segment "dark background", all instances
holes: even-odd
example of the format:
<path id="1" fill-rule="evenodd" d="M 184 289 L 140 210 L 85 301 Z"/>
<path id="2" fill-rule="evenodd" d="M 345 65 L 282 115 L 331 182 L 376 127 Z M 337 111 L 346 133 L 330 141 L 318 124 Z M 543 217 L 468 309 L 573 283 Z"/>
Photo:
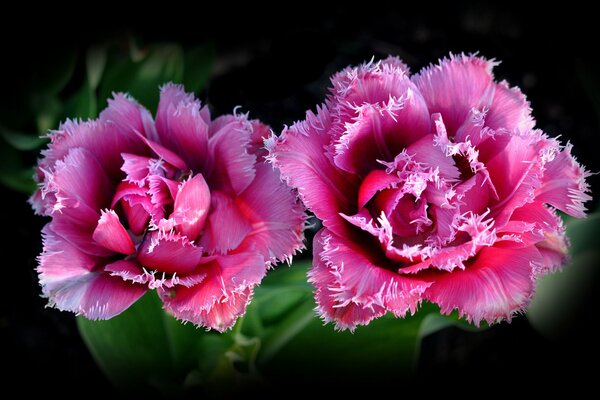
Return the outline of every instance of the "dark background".
<path id="1" fill-rule="evenodd" d="M 41 10 L 39 18 L 1 27 L 2 81 L 2 112 L 18 112 L 28 81 L 67 50 L 75 49 L 81 53 L 91 45 L 133 36 L 142 44 L 158 41 L 174 41 L 190 46 L 211 41 L 218 52 L 212 79 L 200 98 L 210 103 L 215 114 L 229 113 L 237 105 L 271 125 L 275 131 L 304 117 L 304 111 L 323 101 L 330 74 L 348 65 L 392 54 L 399 55 L 414 71 L 450 53 L 477 52 L 503 61 L 495 71 L 498 78 L 520 86 L 531 102 L 540 129 L 574 143 L 574 153 L 591 171 L 600 171 L 597 143 L 600 130 L 600 79 L 597 56 L 598 24 L 592 12 L 574 3 L 568 8 L 525 11 L 520 4 L 503 3 L 499 6 L 447 2 L 445 6 L 372 2 L 357 7 L 348 5 L 334 9 L 315 4 L 294 5 L 282 15 L 270 16 L 257 5 L 255 9 L 185 10 L 180 6 L 150 17 L 117 9 L 87 12 L 75 10 L 79 17 L 46 18 Z M 73 315 L 44 307 L 34 270 L 41 247 L 40 230 L 46 220 L 33 216 L 25 196 L 2 187 L 0 220 L 3 279 L 0 301 L 1 359 L 9 371 L 0 378 L 8 383 L 29 382 L 20 390 L 37 391 L 42 387 L 54 393 L 81 386 L 92 388 L 94 393 L 114 393 L 85 348 L 76 330 Z M 517 383 L 534 392 L 559 388 L 583 389 L 594 382 L 597 368 L 591 367 L 598 358 L 598 342 L 593 323 L 599 301 L 590 296 L 587 307 L 576 312 L 565 336 L 552 340 L 541 337 L 522 315 L 509 324 L 503 323 L 481 333 L 467 333 L 451 327 L 425 339 L 414 384 L 414 388 L 465 390 L 475 387 L 511 391 Z M 76 73 L 83 74 L 83 60 L 79 59 Z M 589 179 L 596 194 L 598 176 Z M 596 198 L 589 209 L 596 210 Z"/>

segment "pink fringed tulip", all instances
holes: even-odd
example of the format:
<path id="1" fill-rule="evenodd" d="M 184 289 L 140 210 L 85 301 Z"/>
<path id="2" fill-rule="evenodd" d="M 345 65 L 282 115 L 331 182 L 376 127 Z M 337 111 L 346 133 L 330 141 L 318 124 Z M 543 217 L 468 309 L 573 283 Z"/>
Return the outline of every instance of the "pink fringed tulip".
<path id="1" fill-rule="evenodd" d="M 125 310 L 149 289 L 157 289 L 166 310 L 177 318 L 220 331 L 228 329 L 245 310 L 255 285 L 259 284 L 271 263 L 288 258 L 302 246 L 303 210 L 270 166 L 263 162 L 262 137 L 268 134 L 267 127 L 242 115 L 227 115 L 211 121 L 209 110 L 178 86 L 169 84 L 163 87 L 155 122 L 147 110 L 126 95 L 116 94 L 97 120 L 85 122 L 68 121 L 50 135 L 51 142 L 39 163 L 36 175 L 41 186 L 30 201 L 39 214 L 53 217 L 43 230 L 44 246 L 38 269 L 43 292 L 53 306 L 95 319 L 109 319 Z"/>
<path id="2" fill-rule="evenodd" d="M 325 321 L 334 321 L 339 329 L 353 329 L 389 312 L 398 317 L 414 312 L 423 299 L 438 304 L 444 314 L 456 310 L 474 324 L 510 319 L 512 314 L 527 306 L 539 276 L 555 270 L 565 263 L 568 243 L 557 209 L 575 217 L 584 217 L 584 202 L 590 199 L 585 179 L 588 174 L 571 156 L 571 144 L 564 146 L 535 128 L 528 101 L 518 89 L 495 81 L 491 71 L 495 63 L 476 56 L 453 56 L 410 77 L 407 67 L 396 57 L 343 70 L 333 77 L 331 93 L 315 114 L 307 111 L 306 119 L 267 141 L 271 160 L 291 186 L 297 189 L 305 205 L 323 221 L 324 228 L 315 236 L 313 267 L 308 276 L 316 288 L 318 311 Z"/>

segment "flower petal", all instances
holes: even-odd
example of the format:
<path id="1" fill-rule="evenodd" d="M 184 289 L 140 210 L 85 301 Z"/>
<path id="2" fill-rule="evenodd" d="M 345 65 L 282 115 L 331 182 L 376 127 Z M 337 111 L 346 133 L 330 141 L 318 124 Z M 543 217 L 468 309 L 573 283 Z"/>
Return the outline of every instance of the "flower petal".
<path id="1" fill-rule="evenodd" d="M 164 302 L 165 309 L 179 319 L 189 321 L 195 324 L 223 331 L 232 326 L 236 318 L 245 311 L 245 306 L 249 300 L 250 289 L 261 281 L 266 272 L 266 267 L 263 257 L 256 253 L 238 253 L 220 257 L 203 266 L 202 271 L 207 273 L 206 277 L 200 284 L 187 288 L 179 285 L 171 290 L 159 290 L 159 294 Z"/>
<path id="2" fill-rule="evenodd" d="M 156 125 L 161 144 L 180 155 L 189 167 L 197 171 L 202 171 L 208 158 L 208 135 L 209 125 L 201 114 L 201 105 L 199 101 L 195 100 L 193 94 L 186 94 L 182 85 L 167 84 L 161 88 L 161 98 L 158 108 Z"/>
<path id="3" fill-rule="evenodd" d="M 482 249 L 478 254 L 469 264 L 465 270 L 458 270 L 440 275 L 431 275 L 432 285 L 425 293 L 425 298 L 439 305 L 442 313 L 448 314 L 457 308 L 460 316 L 464 316 L 471 322 L 477 325 L 483 320 L 492 323 L 505 318 L 509 320 L 514 313 L 524 309 L 531 298 L 534 289 L 535 267 L 541 260 L 540 252 L 533 246 L 517 249 L 495 247 Z"/>
<path id="4" fill-rule="evenodd" d="M 186 274 L 196 269 L 203 261 L 203 250 L 189 242 L 188 239 L 173 232 L 166 232 L 159 230 L 146 235 L 145 239 L 138 251 L 137 259 L 143 265 L 149 269 L 169 273 Z"/>
<path id="5" fill-rule="evenodd" d="M 493 100 L 495 85 L 493 81 L 492 69 L 496 64 L 493 60 L 489 61 L 483 58 L 474 56 L 467 56 L 463 54 L 458 56 L 451 55 L 449 59 L 444 57 L 438 64 L 427 67 L 411 78 L 424 98 L 430 113 L 441 113 L 450 137 L 453 136 L 461 125 L 465 122 L 472 108 L 482 109 L 491 105 Z"/>
<path id="6" fill-rule="evenodd" d="M 581 166 L 571 154 L 572 145 L 570 143 L 561 151 L 545 165 L 541 186 L 536 190 L 535 195 L 537 201 L 543 202 L 547 203 L 572 216 L 579 218 L 585 217 L 586 208 L 584 203 L 593 198 L 589 195 L 590 189 L 585 179 L 591 175 L 583 166 Z"/>
<path id="7" fill-rule="evenodd" d="M 147 289 L 143 286 L 125 282 L 121 278 L 111 276 L 101 271 L 102 259 L 85 254 L 60 238 L 53 230 L 53 223 L 49 223 L 42 231 L 44 239 L 44 249 L 40 259 L 38 270 L 40 282 L 44 296 L 49 298 L 49 304 L 63 311 L 71 311 L 85 316 L 90 319 L 108 319 L 122 312 L 143 295 Z"/>
<path id="8" fill-rule="evenodd" d="M 302 205 L 297 201 L 296 197 L 288 187 L 280 180 L 277 172 L 269 165 L 262 163 L 256 166 L 256 177 L 252 183 L 236 201 L 239 209 L 251 226 L 251 230 L 247 235 L 242 244 L 242 248 L 252 249 L 273 263 L 288 259 L 303 247 L 303 233 L 306 216 Z"/>
<path id="9" fill-rule="evenodd" d="M 228 196 L 220 192 L 216 191 L 211 193 L 212 199 L 211 211 L 206 222 L 205 230 L 200 239 L 199 243 L 209 254 L 225 254 L 229 251 L 237 248 L 252 230 L 251 224 L 240 210 L 235 201 Z"/>
<path id="10" fill-rule="evenodd" d="M 212 189 L 239 194 L 243 192 L 253 180 L 255 175 L 255 170 L 254 166 L 258 157 L 249 151 L 253 131 L 252 124 L 243 116 L 234 116 L 233 118 L 229 117 L 228 122 L 222 125 L 221 128 L 212 135 L 209 140 L 209 152 L 212 158 L 210 164 L 210 170 L 205 175 Z"/>
<path id="11" fill-rule="evenodd" d="M 324 228 L 315 236 L 314 247 L 316 256 L 308 279 L 316 288 L 315 297 L 318 304 L 318 310 L 325 322 L 334 321 L 338 329 L 353 329 L 358 325 L 367 325 L 372 319 L 382 315 L 389 311 L 398 317 L 402 317 L 409 311 L 414 314 L 421 300 L 422 294 L 430 284 L 417 278 L 402 276 L 383 266 L 377 266 L 366 248 L 359 248 L 345 239 L 335 235 Z"/>
<path id="12" fill-rule="evenodd" d="M 98 244 L 117 253 L 128 255 L 135 254 L 136 250 L 134 244 L 126 230 L 123 226 L 114 210 L 102 210 L 98 224 L 93 233 L 92 239 Z"/>
<path id="13" fill-rule="evenodd" d="M 174 204 L 174 210 L 170 218 L 174 219 L 178 224 L 177 228 L 180 234 L 185 235 L 190 241 L 196 240 L 203 228 L 208 215 L 211 202 L 211 196 L 210 191 L 202 174 L 197 174 L 180 185 Z"/>
<path id="14" fill-rule="evenodd" d="M 358 193 L 359 181 L 356 176 L 342 171 L 333 164 L 330 155 L 324 150 L 331 145 L 331 139 L 329 133 L 331 122 L 331 117 L 327 108 L 320 108 L 316 116 L 309 110 L 306 120 L 295 124 L 290 129 L 285 129 L 279 138 L 273 136 L 266 142 L 271 163 L 280 170 L 282 178 L 292 187 L 297 189 L 304 205 L 314 213 L 332 231 L 341 233 L 347 230 L 348 226 L 339 213 L 351 215 L 356 212 L 356 200 Z"/>

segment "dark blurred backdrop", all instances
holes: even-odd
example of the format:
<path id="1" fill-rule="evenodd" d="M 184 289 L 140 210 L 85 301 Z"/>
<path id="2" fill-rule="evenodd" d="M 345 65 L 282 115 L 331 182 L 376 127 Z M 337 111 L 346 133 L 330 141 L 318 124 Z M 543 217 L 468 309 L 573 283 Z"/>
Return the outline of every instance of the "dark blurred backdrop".
<path id="1" fill-rule="evenodd" d="M 76 51 L 80 55 L 91 45 L 134 38 L 142 45 L 159 41 L 174 41 L 190 47 L 200 43 L 213 43 L 217 54 L 212 78 L 200 97 L 218 114 L 230 112 L 236 105 L 280 131 L 283 125 L 303 118 L 305 110 L 323 101 L 330 74 L 345 66 L 392 54 L 398 55 L 415 71 L 449 53 L 473 52 L 502 61 L 495 75 L 521 87 L 532 104 L 538 127 L 573 143 L 576 156 L 592 171 L 600 171 L 598 148 L 600 129 L 600 77 L 597 56 L 598 24 L 592 11 L 573 3 L 568 9 L 544 6 L 544 10 L 526 11 L 521 5 L 505 3 L 498 5 L 446 2 L 443 6 L 376 2 L 336 7 L 305 3 L 293 6 L 276 17 L 260 7 L 188 10 L 181 4 L 163 4 L 164 11 L 148 16 L 138 10 L 115 8 L 96 10 L 70 10 L 76 15 L 51 18 L 42 12 L 17 24 L 1 26 L 0 116 L 19 112 L 30 81 L 68 52 Z M 34 216 L 26 202 L 26 196 L 2 187 L 0 216 L 3 281 L 0 300 L 1 359 L 9 370 L 7 383 L 25 380 L 33 385 L 20 387 L 27 392 L 39 386 L 58 392 L 80 386 L 93 387 L 94 394 L 114 392 L 91 359 L 76 330 L 73 315 L 44 307 L 34 270 L 41 247 L 40 230 L 45 221 Z M 536 332 L 522 315 L 509 324 L 501 324 L 481 333 L 467 333 L 451 327 L 425 339 L 414 387 L 462 389 L 477 386 L 510 390 L 516 381 L 533 391 L 558 387 L 582 388 L 592 383 L 596 373 L 583 362 L 598 360 L 598 340 L 593 325 L 599 301 L 591 296 L 563 337 L 550 341 Z M 596 210 L 598 177 L 590 178 L 596 199 L 589 207 Z M 78 57 L 75 74 L 84 74 L 83 58 Z M 24 162 L 34 163 L 34 156 Z"/>

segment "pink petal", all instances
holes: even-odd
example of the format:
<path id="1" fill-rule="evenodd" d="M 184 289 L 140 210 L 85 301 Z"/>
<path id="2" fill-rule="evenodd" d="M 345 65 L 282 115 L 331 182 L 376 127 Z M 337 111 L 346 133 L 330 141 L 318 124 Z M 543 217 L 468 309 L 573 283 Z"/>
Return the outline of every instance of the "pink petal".
<path id="1" fill-rule="evenodd" d="M 534 232 L 526 232 L 520 236 L 523 242 L 535 244 L 542 256 L 542 262 L 538 272 L 543 274 L 549 272 L 553 272 L 567 263 L 568 259 L 568 255 L 569 241 L 566 235 L 566 230 L 561 218 L 552 210 L 541 203 L 536 201 L 528 204 L 515 210 L 511 217 L 512 220 L 531 224 L 535 226 Z"/>
<path id="2" fill-rule="evenodd" d="M 583 166 L 581 166 L 571 154 L 572 145 L 568 144 L 564 149 L 555 155 L 554 159 L 545 164 L 541 186 L 536 190 L 535 195 L 537 201 L 543 202 L 547 203 L 572 216 L 579 218 L 585 217 L 586 208 L 584 203 L 593 198 L 589 195 L 590 189 L 585 179 L 591 175 Z"/>
<path id="3" fill-rule="evenodd" d="M 458 179 L 460 175 L 460 173 L 453 159 L 445 154 L 439 147 L 434 145 L 434 135 L 428 135 L 407 146 L 406 153 L 411 156 L 412 160 L 421 164 L 423 168 L 439 169 L 440 176 L 449 181 L 454 181 Z"/>
<path id="4" fill-rule="evenodd" d="M 67 120 L 57 130 L 49 133 L 50 143 L 47 149 L 42 151 L 43 156 L 38 165 L 45 170 L 53 169 L 56 162 L 64 158 L 71 149 L 80 147 L 90 151 L 112 180 L 120 178 L 121 153 L 143 154 L 147 151 L 145 145 L 135 132 L 144 133 L 144 128 L 140 121 L 145 119 L 144 114 L 149 115 L 147 111 L 131 100 L 120 95 L 116 95 L 114 101 L 109 100 L 109 107 L 102 112 L 99 120 L 82 122 Z M 122 121 L 118 116 L 124 113 L 129 115 L 127 119 Z M 134 117 L 131 113 L 132 109 L 140 117 Z M 123 107 L 129 111 L 124 112 Z"/>
<path id="5" fill-rule="evenodd" d="M 121 206 L 125 215 L 126 216 L 129 228 L 134 235 L 141 235 L 145 230 L 150 220 L 150 215 L 147 211 L 142 205 L 138 204 L 132 204 L 130 198 L 121 201 Z"/>
<path id="6" fill-rule="evenodd" d="M 82 148 L 73 148 L 63 159 L 56 162 L 55 169 L 46 176 L 46 181 L 41 191 L 42 198 L 46 199 L 47 214 L 55 214 L 60 213 L 89 224 L 95 224 L 99 214 L 99 210 L 107 206 L 110 202 L 110 195 L 113 189 L 112 185 L 101 166 L 91 152 Z"/>
<path id="7" fill-rule="evenodd" d="M 534 267 L 542 260 L 537 248 L 531 247 L 516 249 L 494 247 L 482 249 L 463 271 L 456 270 L 451 273 L 431 276 L 432 285 L 425 293 L 425 298 L 439 305 L 442 313 L 448 314 L 457 308 L 460 316 L 464 316 L 470 321 L 477 325 L 483 320 L 492 323 L 505 318 L 510 319 L 513 314 L 524 309 L 531 298 L 534 288 Z"/>
<path id="8" fill-rule="evenodd" d="M 123 163 L 120 169 L 127 175 L 124 181 L 135 184 L 139 186 L 143 186 L 145 178 L 149 175 L 150 171 L 151 160 L 150 158 L 126 153 L 122 153 Z"/>
<path id="9" fill-rule="evenodd" d="M 305 121 L 294 124 L 291 128 L 285 129 L 279 138 L 273 136 L 267 142 L 267 146 L 271 163 L 280 170 L 282 178 L 292 187 L 297 189 L 304 205 L 314 213 L 332 231 L 341 233 L 348 229 L 346 222 L 340 217 L 339 213 L 350 215 L 356 213 L 356 201 L 358 194 L 359 181 L 356 176 L 342 171 L 333 165 L 331 158 L 324 150 L 332 143 L 329 130 L 331 123 L 331 117 L 327 108 L 320 108 L 316 116 L 309 111 Z"/>
<path id="10" fill-rule="evenodd" d="M 146 235 L 146 238 L 139 248 L 137 258 L 140 263 L 149 269 L 169 273 L 186 274 L 191 272 L 197 268 L 203 261 L 203 250 L 189 242 L 188 239 L 173 232 L 169 233 L 161 231 L 156 231 Z"/>
<path id="11" fill-rule="evenodd" d="M 236 318 L 244 312 L 246 303 L 249 299 L 249 289 L 260 282 L 266 273 L 266 267 L 263 257 L 256 253 L 240 253 L 220 257 L 202 267 L 202 271 L 207 273 L 206 278 L 199 284 L 188 288 L 179 286 L 169 290 L 159 290 L 159 294 L 164 302 L 165 309 L 176 317 L 193 323 L 222 331 L 232 326 Z M 228 301 L 232 304 L 225 305 Z"/>
<path id="12" fill-rule="evenodd" d="M 253 130 L 251 123 L 245 117 L 239 116 L 232 118 L 210 137 L 209 142 L 209 153 L 212 155 L 210 171 L 205 174 L 212 189 L 238 194 L 242 193 L 250 184 L 254 178 L 255 174 L 255 170 L 254 166 L 257 159 L 256 155 L 248 151 L 251 150 L 250 142 Z"/>
<path id="13" fill-rule="evenodd" d="M 229 297 L 216 302 L 210 309 L 201 310 L 200 312 L 183 312 L 175 316 L 181 320 L 191 321 L 196 325 L 216 330 L 222 333 L 233 327 L 238 317 L 244 314 L 252 294 L 252 289 L 248 287 L 237 292 L 232 293 Z"/>
<path id="14" fill-rule="evenodd" d="M 353 329 L 358 325 L 363 325 L 389 311 L 398 317 L 402 317 L 409 311 L 414 314 L 421 300 L 422 294 L 430 284 L 419 279 L 400 275 L 383 266 L 379 266 L 371 259 L 372 254 L 341 237 L 331 234 L 325 227 L 316 235 L 314 245 L 316 257 L 309 275 L 309 282 L 313 283 L 317 289 L 315 296 L 318 304 L 318 310 L 325 322 L 334 321 L 338 329 Z"/>
<path id="15" fill-rule="evenodd" d="M 491 105 L 493 100 L 495 85 L 493 81 L 492 69 L 496 64 L 493 60 L 489 61 L 479 57 L 462 55 L 456 56 L 451 55 L 450 59 L 446 58 L 441 60 L 438 65 L 432 65 L 426 68 L 411 78 L 424 98 L 430 113 L 441 113 L 450 136 L 454 135 L 458 129 L 465 121 L 472 108 L 482 109 Z"/>
<path id="16" fill-rule="evenodd" d="M 208 156 L 208 133 L 209 125 L 201 115 L 201 103 L 193 98 L 193 94 L 187 94 L 181 85 L 167 84 L 161 88 L 161 98 L 158 108 L 156 124 L 161 144 L 180 155 L 188 166 L 196 171 L 203 171 Z"/>
<path id="17" fill-rule="evenodd" d="M 151 148 L 154 153 L 159 157 L 169 163 L 173 166 L 182 171 L 189 171 L 188 167 L 183 159 L 174 152 L 168 149 L 160 144 L 149 139 L 138 133 L 138 136 L 147 146 Z"/>
<path id="18" fill-rule="evenodd" d="M 504 81 L 495 85 L 494 98 L 485 119 L 485 125 L 495 130 L 502 129 L 513 131 L 526 132 L 534 128 L 535 122 L 532 117 L 530 105 L 525 96 L 518 87 L 509 88 L 508 82 Z"/>
<path id="19" fill-rule="evenodd" d="M 117 253 L 128 255 L 135 254 L 136 250 L 132 240 L 126 230 L 123 226 L 114 210 L 103 210 L 95 230 L 92 237 L 95 242 L 100 245 Z"/>
<path id="20" fill-rule="evenodd" d="M 241 212 L 251 224 L 251 230 L 247 235 L 241 246 L 257 252 L 272 263 L 288 259 L 303 247 L 303 236 L 305 216 L 304 209 L 290 189 L 281 181 L 276 171 L 269 165 L 262 163 L 256 166 L 256 177 L 252 183 L 237 200 L 237 204 Z"/>
<path id="21" fill-rule="evenodd" d="M 375 169 L 370 172 L 361 183 L 358 194 L 358 208 L 361 209 L 379 192 L 385 189 L 394 187 L 400 182 L 397 176 L 393 174 L 388 174 L 385 170 Z"/>
<path id="22" fill-rule="evenodd" d="M 237 248 L 252 230 L 252 226 L 250 222 L 240 210 L 235 201 L 228 196 L 215 190 L 212 194 L 212 204 L 210 213 L 206 222 L 205 230 L 198 243 L 209 253 L 225 254 L 230 251 Z"/>
<path id="23" fill-rule="evenodd" d="M 120 313 L 127 308 L 146 292 L 143 286 L 124 282 L 121 278 L 111 276 L 98 270 L 102 264 L 103 260 L 83 253 L 55 234 L 52 223 L 43 228 L 44 248 L 38 269 L 40 282 L 44 296 L 49 298 L 49 304 L 63 311 L 71 311 L 85 316 L 90 319 L 108 319 Z"/>
<path id="24" fill-rule="evenodd" d="M 162 288 L 171 288 L 175 286 L 180 285 L 187 287 L 191 287 L 200 283 L 205 277 L 207 273 L 201 272 L 195 272 L 188 274 L 179 275 L 175 274 L 166 276 L 164 273 L 146 270 L 135 261 L 119 260 L 106 266 L 105 271 L 111 275 L 121 277 L 123 280 L 146 285 L 151 289 Z"/>
<path id="25" fill-rule="evenodd" d="M 203 228 L 208 215 L 211 202 L 211 194 L 202 174 L 197 174 L 192 178 L 182 183 L 176 196 L 174 206 L 174 211 L 171 218 L 178 222 L 177 230 L 191 241 L 196 240 Z"/>
<path id="26" fill-rule="evenodd" d="M 396 155 L 412 143 L 430 132 L 430 115 L 422 97 L 409 79 L 405 78 L 401 84 L 404 91 L 402 97 L 391 100 L 389 89 L 385 85 L 379 89 L 392 104 L 382 103 L 354 103 L 360 105 L 356 109 L 339 111 L 340 118 L 345 122 L 343 134 L 335 146 L 335 164 L 341 169 L 364 176 L 371 170 L 380 167 L 378 160 L 392 161 Z M 344 99 L 340 99 L 341 104 L 346 104 Z"/>
<path id="27" fill-rule="evenodd" d="M 150 112 L 127 94 L 119 93 L 115 93 L 113 99 L 108 99 L 108 107 L 100 113 L 100 120 L 118 129 L 121 134 L 133 137 L 136 131 L 151 140 L 156 140 L 156 132 L 153 120 Z"/>
<path id="28" fill-rule="evenodd" d="M 264 160 L 264 159 L 268 154 L 264 144 L 267 139 L 273 134 L 269 126 L 262 123 L 258 120 L 251 120 L 250 122 L 252 126 L 252 133 L 250 143 L 251 144 L 249 152 L 257 155 L 257 161 L 261 164 Z"/>

